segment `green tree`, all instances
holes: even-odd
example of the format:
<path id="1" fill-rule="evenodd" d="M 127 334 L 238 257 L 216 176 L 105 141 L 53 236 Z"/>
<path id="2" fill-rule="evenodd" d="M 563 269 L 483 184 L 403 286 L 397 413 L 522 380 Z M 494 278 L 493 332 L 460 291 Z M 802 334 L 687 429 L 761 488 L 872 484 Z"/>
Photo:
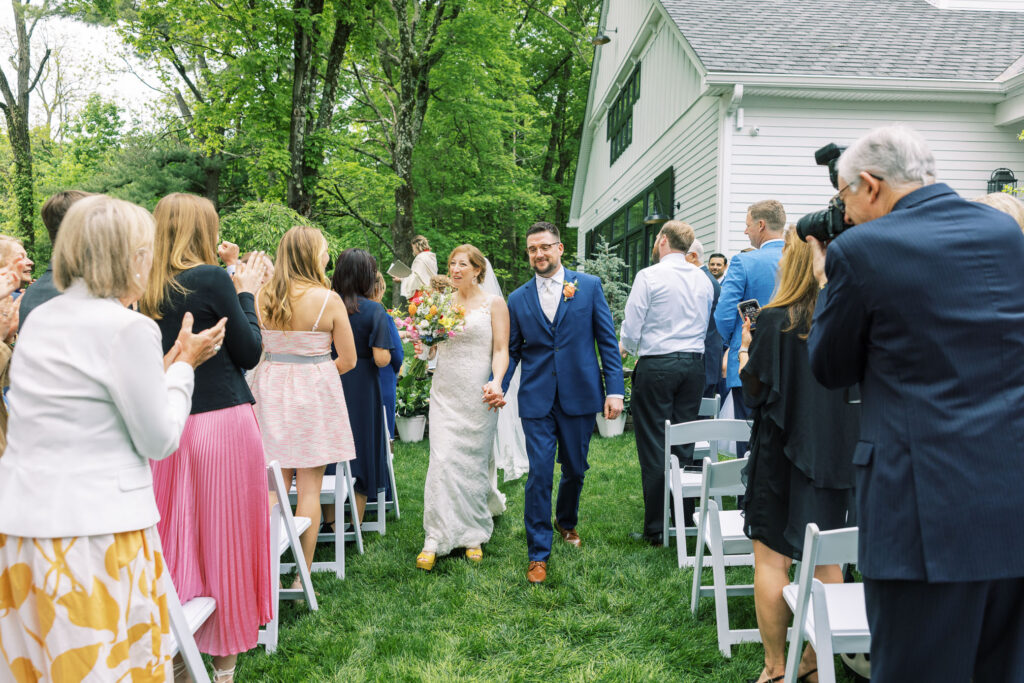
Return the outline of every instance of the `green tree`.
<path id="1" fill-rule="evenodd" d="M 15 69 L 14 89 L 10 84 L 2 68 L 0 68 L 0 109 L 3 113 L 14 164 L 14 170 L 12 186 L 17 210 L 17 233 L 24 238 L 26 248 L 30 253 L 34 251 L 35 237 L 34 220 L 36 212 L 29 119 L 30 94 L 35 90 L 50 55 L 50 50 L 46 50 L 38 64 L 33 67 L 31 55 L 32 36 L 40 20 L 49 10 L 48 0 L 44 0 L 41 6 L 35 7 L 20 0 L 12 0 L 15 38 L 14 46 L 15 51 L 10 60 Z"/>

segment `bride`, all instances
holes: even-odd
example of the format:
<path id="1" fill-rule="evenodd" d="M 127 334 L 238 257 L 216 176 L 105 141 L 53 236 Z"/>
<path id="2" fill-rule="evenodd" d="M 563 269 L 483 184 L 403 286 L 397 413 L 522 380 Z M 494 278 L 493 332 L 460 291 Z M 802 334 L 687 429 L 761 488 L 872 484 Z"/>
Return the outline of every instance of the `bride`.
<path id="1" fill-rule="evenodd" d="M 437 555 L 446 555 L 456 548 L 465 548 L 466 557 L 475 563 L 482 560 L 482 544 L 489 540 L 494 527 L 487 501 L 491 490 L 490 471 L 497 416 L 483 400 L 484 393 L 501 395 L 500 385 L 508 365 L 509 315 L 504 298 L 486 293 L 481 287 L 487 268 L 486 260 L 475 246 L 464 244 L 454 248 L 448 260 L 449 277 L 456 291 L 455 302 L 466 308 L 465 327 L 453 337 L 431 348 L 438 358 L 430 395 L 430 458 L 424 492 L 424 546 L 416 561 L 417 568 L 429 571 L 433 568 Z M 422 347 L 417 341 L 416 352 L 422 355 Z"/>

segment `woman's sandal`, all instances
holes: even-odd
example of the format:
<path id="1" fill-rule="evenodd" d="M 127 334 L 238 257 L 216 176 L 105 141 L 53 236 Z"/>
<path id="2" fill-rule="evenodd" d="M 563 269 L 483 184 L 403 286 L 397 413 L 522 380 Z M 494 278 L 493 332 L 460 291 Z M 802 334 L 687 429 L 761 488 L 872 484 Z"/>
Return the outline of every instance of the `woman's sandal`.
<path id="1" fill-rule="evenodd" d="M 467 559 L 473 562 L 478 563 L 482 561 L 483 557 L 482 548 L 467 548 L 465 552 Z"/>
<path id="2" fill-rule="evenodd" d="M 762 683 L 776 683 L 784 680 L 785 674 L 771 678 L 767 679 Z M 760 680 L 760 676 L 755 678 L 747 679 L 747 683 L 756 683 Z"/>
<path id="3" fill-rule="evenodd" d="M 214 672 L 213 683 L 233 683 L 233 675 L 235 671 L 235 666 L 228 669 L 221 670 L 214 667 L 213 672 Z"/>
<path id="4" fill-rule="evenodd" d="M 436 553 L 423 551 L 416 557 L 416 568 L 426 571 L 431 571 L 435 565 L 436 559 Z"/>
<path id="5" fill-rule="evenodd" d="M 810 675 L 818 673 L 817 667 L 808 671 L 803 674 L 798 676 L 797 680 L 801 682 L 806 681 Z"/>

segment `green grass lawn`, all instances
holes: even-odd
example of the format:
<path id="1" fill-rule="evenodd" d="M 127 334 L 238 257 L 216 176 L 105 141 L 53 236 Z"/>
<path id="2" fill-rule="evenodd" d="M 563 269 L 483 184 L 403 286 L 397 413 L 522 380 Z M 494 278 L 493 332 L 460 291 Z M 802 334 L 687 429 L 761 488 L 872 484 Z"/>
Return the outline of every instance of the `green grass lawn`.
<path id="1" fill-rule="evenodd" d="M 422 497 L 428 458 L 428 443 L 396 444 L 395 463 L 402 515 L 398 522 L 389 517 L 386 537 L 367 533 L 364 556 L 349 545 L 346 581 L 329 574 L 313 574 L 321 609 L 310 613 L 302 602 L 284 604 L 279 649 L 269 656 L 260 647 L 240 657 L 236 680 L 244 681 L 742 681 L 759 675 L 763 654 L 759 643 L 734 647 L 732 660 L 723 658 L 717 648 L 713 600 L 706 597 L 696 618 L 688 610 L 692 570 L 678 570 L 674 548 L 653 548 L 629 539 L 628 532 L 641 529 L 642 513 L 639 471 L 632 433 L 614 439 L 593 438 L 578 527 L 583 549 L 572 549 L 556 537 L 546 584 L 531 587 L 525 579 L 527 560 L 523 512 L 523 479 L 502 485 L 509 508 L 499 519 L 480 565 L 471 564 L 461 554 L 439 559 L 432 573 L 416 570 L 414 561 L 422 542 Z M 756 627 L 751 596 L 731 599 L 730 616 L 733 627 Z M 751 569 L 729 569 L 731 582 L 751 581 Z"/>

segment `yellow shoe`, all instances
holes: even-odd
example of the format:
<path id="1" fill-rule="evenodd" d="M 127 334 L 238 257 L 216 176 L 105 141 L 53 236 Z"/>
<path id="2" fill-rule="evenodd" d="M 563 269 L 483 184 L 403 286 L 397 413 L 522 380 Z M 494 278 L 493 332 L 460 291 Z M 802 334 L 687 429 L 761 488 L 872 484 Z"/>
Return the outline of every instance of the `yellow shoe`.
<path id="1" fill-rule="evenodd" d="M 478 563 L 482 561 L 483 555 L 481 548 L 468 548 L 465 552 L 467 559 L 473 562 Z"/>
<path id="2" fill-rule="evenodd" d="M 430 571 L 433 569 L 436 559 L 436 553 L 423 551 L 416 557 L 416 568 L 426 571 Z"/>

